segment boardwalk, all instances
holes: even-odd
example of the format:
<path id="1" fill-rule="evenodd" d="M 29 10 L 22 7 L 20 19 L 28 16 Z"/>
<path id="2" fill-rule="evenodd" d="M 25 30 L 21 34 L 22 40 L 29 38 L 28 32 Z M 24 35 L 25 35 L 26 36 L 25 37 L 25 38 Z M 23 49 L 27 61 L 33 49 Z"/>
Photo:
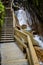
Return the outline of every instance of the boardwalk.
<path id="1" fill-rule="evenodd" d="M 4 65 L 28 65 L 27 60 L 26 58 L 25 60 L 25 54 L 23 54 L 23 53 L 17 45 L 16 43 L 5 43 L 1 44 L 1 56 L 2 60 L 1 58 L 1 64 Z"/>

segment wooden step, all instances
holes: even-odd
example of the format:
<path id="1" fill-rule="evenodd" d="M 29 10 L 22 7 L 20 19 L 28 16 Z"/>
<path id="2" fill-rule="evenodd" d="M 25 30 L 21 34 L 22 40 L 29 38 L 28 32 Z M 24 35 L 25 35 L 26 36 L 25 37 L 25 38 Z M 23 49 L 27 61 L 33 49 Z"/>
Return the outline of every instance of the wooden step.
<path id="1" fill-rule="evenodd" d="M 15 59 L 17 60 L 11 59 L 13 60 L 9 60 L 2 63 L 4 63 L 10 65 L 10 64 L 13 65 L 29 65 L 27 59 Z"/>
<path id="2" fill-rule="evenodd" d="M 10 24 L 11 27 L 14 25 Z M 9 24 L 5 25 L 8 26 L 9 26 Z"/>
<path id="3" fill-rule="evenodd" d="M 11 9 L 11 4 L 12 0 L 9 0 L 9 3 L 7 4 L 5 4 L 5 9 L 6 15 L 4 24 L 2 28 L 1 38 L 1 42 L 12 41 L 14 41 L 13 34 L 13 17 Z"/>
<path id="4" fill-rule="evenodd" d="M 9 31 L 5 31 L 1 32 L 1 35 L 5 34 L 3 35 L 8 35 L 12 34 L 13 36 L 13 30 L 12 32 L 8 30 Z"/>
<path id="5" fill-rule="evenodd" d="M 9 38 L 12 38 L 14 36 L 10 35 L 3 35 L 5 36 L 1 36 L 1 38 L 7 38 L 5 37 Z"/>
<path id="6" fill-rule="evenodd" d="M 11 40 L 15 38 L 11 37 L 1 37 L 0 39 L 3 40 Z"/>
<path id="7" fill-rule="evenodd" d="M 2 34 L 4 32 L 13 32 L 13 29 L 4 29 L 6 30 L 2 30 Z"/>
<path id="8" fill-rule="evenodd" d="M 1 40 L 0 43 L 10 42 L 14 42 L 14 40 Z"/>
<path id="9" fill-rule="evenodd" d="M 4 32 L 0 35 L 3 36 L 12 36 L 14 34 L 11 32 L 8 33 L 7 31 L 6 33 Z"/>
<path id="10" fill-rule="evenodd" d="M 7 31 L 7 30 L 13 30 L 13 27 L 9 27 L 8 26 L 5 28 L 2 29 L 3 32 L 4 30 Z M 7 27 L 8 27 L 8 28 Z"/>

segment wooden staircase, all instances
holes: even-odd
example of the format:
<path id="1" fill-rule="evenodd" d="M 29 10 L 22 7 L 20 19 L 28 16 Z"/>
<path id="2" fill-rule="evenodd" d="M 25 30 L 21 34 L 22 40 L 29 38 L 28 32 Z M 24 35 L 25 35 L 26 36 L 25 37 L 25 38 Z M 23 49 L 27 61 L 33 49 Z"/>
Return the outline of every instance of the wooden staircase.
<path id="1" fill-rule="evenodd" d="M 0 43 L 1 42 L 9 42 L 14 41 L 13 32 L 13 15 L 11 10 L 11 6 L 8 5 L 8 7 L 6 7 L 5 12 L 6 10 L 6 15 L 4 24 L 2 28 L 1 39 Z M 10 0 L 10 2 L 11 2 L 11 1 Z M 11 5 L 11 4 L 10 3 L 10 5 Z"/>
<path id="2" fill-rule="evenodd" d="M 12 21 L 9 21 L 9 17 L 7 20 L 7 17 L 4 25 L 2 29 L 1 38 L 1 42 L 5 42 L 14 41 L 13 38 L 13 25 Z M 10 18 L 10 20 L 11 20 L 11 19 Z"/>

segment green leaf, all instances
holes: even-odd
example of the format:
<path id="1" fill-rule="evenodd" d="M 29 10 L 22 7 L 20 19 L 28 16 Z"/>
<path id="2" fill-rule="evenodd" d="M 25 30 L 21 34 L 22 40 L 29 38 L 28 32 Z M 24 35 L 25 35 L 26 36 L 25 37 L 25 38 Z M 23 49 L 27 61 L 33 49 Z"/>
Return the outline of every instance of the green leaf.
<path id="1" fill-rule="evenodd" d="M 4 22 L 5 12 L 5 8 L 3 4 L 2 3 L 1 1 L 0 4 L 0 26 L 3 26 Z"/>
<path id="2" fill-rule="evenodd" d="M 2 3 L 0 1 L 0 13 L 4 12 L 5 10 L 5 9 Z"/>

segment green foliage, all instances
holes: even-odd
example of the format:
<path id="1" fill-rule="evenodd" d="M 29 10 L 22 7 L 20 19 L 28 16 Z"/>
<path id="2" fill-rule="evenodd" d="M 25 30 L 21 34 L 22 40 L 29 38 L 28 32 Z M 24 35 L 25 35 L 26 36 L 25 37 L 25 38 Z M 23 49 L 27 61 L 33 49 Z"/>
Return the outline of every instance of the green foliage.
<path id="1" fill-rule="evenodd" d="M 0 27 L 3 26 L 4 21 L 5 11 L 4 4 L 3 6 L 2 2 L 0 2 Z"/>

